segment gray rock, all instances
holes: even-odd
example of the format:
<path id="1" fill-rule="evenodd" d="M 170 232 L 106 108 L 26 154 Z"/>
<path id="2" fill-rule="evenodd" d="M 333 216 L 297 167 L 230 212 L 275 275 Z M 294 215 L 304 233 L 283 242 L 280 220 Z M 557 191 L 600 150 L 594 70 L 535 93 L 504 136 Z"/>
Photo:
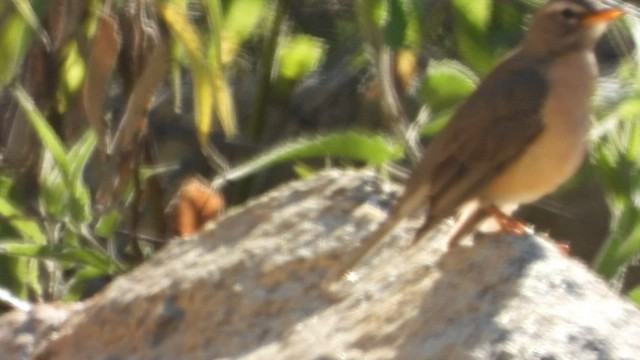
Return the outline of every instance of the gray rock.
<path id="1" fill-rule="evenodd" d="M 634 305 L 620 297 L 584 265 L 558 251 L 551 241 L 535 236 L 479 236 L 448 252 L 438 233 L 412 247 L 408 245 L 414 230 L 421 223 L 419 218 L 404 223 L 347 277 L 327 290 L 320 285 L 326 274 L 358 247 L 358 242 L 382 220 L 397 188 L 381 184 L 371 173 L 333 170 L 310 179 L 289 183 L 230 213 L 191 241 L 176 241 L 134 271 L 115 280 L 103 293 L 91 299 L 37 341 L 32 352 L 2 359 L 168 359 L 626 359 L 640 359 L 640 313 Z M 8 325 L 9 314 L 0 319 L 0 333 L 9 326 L 21 326 L 19 321 Z M 11 341 L 10 336 L 0 337 L 0 349 Z"/>

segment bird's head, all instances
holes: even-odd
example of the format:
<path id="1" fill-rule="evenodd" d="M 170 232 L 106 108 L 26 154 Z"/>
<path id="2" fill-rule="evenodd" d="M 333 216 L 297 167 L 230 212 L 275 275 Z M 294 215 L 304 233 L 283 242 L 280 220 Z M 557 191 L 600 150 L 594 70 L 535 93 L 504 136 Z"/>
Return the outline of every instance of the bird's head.
<path id="1" fill-rule="evenodd" d="M 548 55 L 555 55 L 569 51 L 585 49 L 592 49 L 605 31 L 608 24 L 625 13 L 621 10 L 614 8 L 604 8 L 595 0 L 550 0 L 537 11 L 533 17 L 530 27 L 525 39 L 524 47 Z"/>

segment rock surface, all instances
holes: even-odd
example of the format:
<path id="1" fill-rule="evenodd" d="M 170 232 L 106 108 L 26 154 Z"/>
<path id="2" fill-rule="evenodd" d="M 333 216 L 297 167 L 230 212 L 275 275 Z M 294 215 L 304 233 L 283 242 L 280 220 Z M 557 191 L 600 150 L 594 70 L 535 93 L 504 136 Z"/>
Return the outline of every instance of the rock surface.
<path id="1" fill-rule="evenodd" d="M 66 314 L 66 321 L 55 321 L 32 346 L 1 359 L 415 359 L 640 359 L 640 312 L 634 305 L 620 298 L 582 264 L 561 254 L 550 241 L 532 236 L 515 237 L 479 236 L 448 252 L 437 233 L 413 247 L 408 246 L 419 219 L 403 224 L 344 280 L 328 291 L 319 286 L 329 271 L 356 249 L 359 241 L 383 219 L 397 188 L 383 186 L 372 174 L 362 172 L 328 171 L 314 178 L 291 183 L 274 190 L 220 219 L 215 226 L 190 241 L 176 241 L 137 269 L 115 280 L 104 292 Z M 35 316 L 33 311 L 24 315 L 9 314 L 0 319 L 0 351 L 16 341 L 9 336 L 11 327 L 22 328 Z"/>

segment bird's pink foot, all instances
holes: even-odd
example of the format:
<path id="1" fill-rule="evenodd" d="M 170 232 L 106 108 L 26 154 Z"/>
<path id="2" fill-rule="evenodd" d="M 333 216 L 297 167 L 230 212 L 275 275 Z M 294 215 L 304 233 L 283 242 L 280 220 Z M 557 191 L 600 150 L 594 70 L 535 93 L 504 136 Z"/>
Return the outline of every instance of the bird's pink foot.
<path id="1" fill-rule="evenodd" d="M 556 247 L 559 251 L 565 255 L 571 255 L 571 247 L 569 243 L 565 241 L 555 242 Z"/>
<path id="2" fill-rule="evenodd" d="M 493 205 L 487 209 L 490 215 L 494 217 L 500 226 L 501 232 L 509 234 L 518 235 L 523 235 L 527 233 L 526 225 L 522 222 L 504 213 Z"/>

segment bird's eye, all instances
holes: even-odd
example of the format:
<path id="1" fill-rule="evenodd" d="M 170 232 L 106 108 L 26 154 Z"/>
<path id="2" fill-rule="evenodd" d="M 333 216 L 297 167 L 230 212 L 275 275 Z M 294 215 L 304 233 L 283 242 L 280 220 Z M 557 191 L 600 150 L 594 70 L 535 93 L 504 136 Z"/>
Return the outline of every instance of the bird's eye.
<path id="1" fill-rule="evenodd" d="M 577 18 L 577 13 L 573 10 L 569 8 L 567 8 L 561 11 L 561 13 L 562 17 L 567 20 L 573 20 Z"/>

